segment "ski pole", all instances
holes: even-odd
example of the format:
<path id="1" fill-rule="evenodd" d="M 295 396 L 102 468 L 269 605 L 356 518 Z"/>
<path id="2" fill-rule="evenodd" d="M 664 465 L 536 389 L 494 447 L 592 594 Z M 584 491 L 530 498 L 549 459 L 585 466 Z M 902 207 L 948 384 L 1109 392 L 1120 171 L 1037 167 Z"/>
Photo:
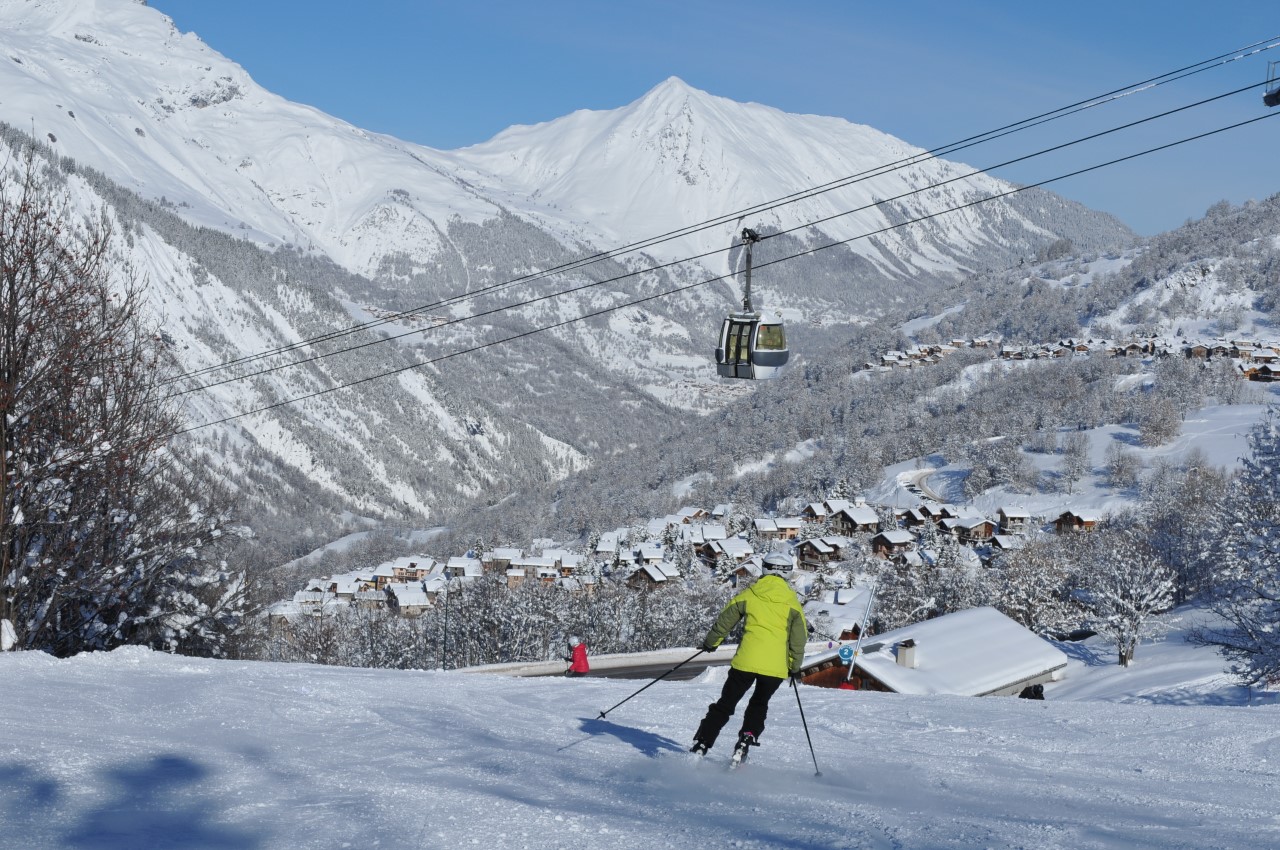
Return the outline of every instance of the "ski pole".
<path id="1" fill-rule="evenodd" d="M 793 677 L 791 681 L 792 688 L 795 692 L 798 707 L 806 737 L 815 768 L 815 776 L 819 777 L 822 775 L 819 768 L 804 713 L 799 693 L 799 682 Z"/>
<path id="2" fill-rule="evenodd" d="M 849 667 L 846 677 L 846 681 L 851 681 L 854 669 L 858 661 L 860 655 L 860 651 L 869 621 L 870 612 L 873 604 L 878 586 L 878 582 L 872 585 L 868 598 L 866 607 L 855 645 L 854 653 L 849 663 Z"/>
<path id="3" fill-rule="evenodd" d="M 610 708 L 600 712 L 597 719 L 604 719 L 607 714 L 620 706 L 662 679 L 674 672 L 706 651 L 705 649 L 701 649 L 696 653 L 657 677 L 623 700 Z"/>

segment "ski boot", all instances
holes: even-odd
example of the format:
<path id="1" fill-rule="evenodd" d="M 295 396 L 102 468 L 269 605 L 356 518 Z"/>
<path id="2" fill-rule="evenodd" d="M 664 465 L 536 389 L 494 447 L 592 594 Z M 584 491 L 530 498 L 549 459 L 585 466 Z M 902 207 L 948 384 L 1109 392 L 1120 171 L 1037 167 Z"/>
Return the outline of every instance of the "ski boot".
<path id="1" fill-rule="evenodd" d="M 759 746 L 754 732 L 741 732 L 732 755 L 730 765 L 730 770 L 735 769 L 745 762 L 748 756 L 750 747 Z"/>
<path id="2" fill-rule="evenodd" d="M 695 741 L 688 751 L 691 753 L 698 756 L 705 756 L 709 749 L 709 746 L 701 740 L 695 740 Z"/>

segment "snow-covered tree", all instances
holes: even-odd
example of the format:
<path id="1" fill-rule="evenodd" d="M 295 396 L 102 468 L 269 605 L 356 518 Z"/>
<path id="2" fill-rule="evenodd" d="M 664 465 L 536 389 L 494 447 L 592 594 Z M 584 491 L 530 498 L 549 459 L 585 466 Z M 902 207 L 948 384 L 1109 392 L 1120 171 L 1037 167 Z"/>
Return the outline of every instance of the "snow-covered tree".
<path id="1" fill-rule="evenodd" d="M 1166 626 L 1154 616 L 1172 607 L 1175 585 L 1173 572 L 1148 545 L 1145 532 L 1130 515 L 1111 518 L 1107 526 L 1089 535 L 1078 553 L 1079 594 L 1088 613 L 1088 624 L 1116 645 L 1119 665 L 1126 667 L 1132 662 L 1138 643 L 1145 638 L 1156 637 L 1164 632 Z"/>
<path id="2" fill-rule="evenodd" d="M 1070 597 L 1072 568 L 1058 536 L 1039 535 L 1029 539 L 1023 548 L 1004 552 L 994 559 L 992 570 L 993 604 L 1000 611 L 1041 636 L 1060 635 L 1080 626 L 1083 618 L 1080 606 Z"/>
<path id="3" fill-rule="evenodd" d="M 240 624 L 245 596 L 244 576 L 228 569 L 221 559 L 227 514 L 195 472 L 203 465 L 185 458 L 172 443 L 180 423 L 163 380 L 166 355 L 158 333 L 146 325 L 142 284 L 114 257 L 112 221 L 104 214 L 82 220 L 50 184 L 47 174 L 30 155 L 14 169 L 0 173 L 0 620 L 10 621 L 16 648 L 40 649 L 61 655 L 131 643 L 198 653 L 222 653 L 226 635 Z"/>
<path id="4" fill-rule="evenodd" d="M 1196 633 L 1199 640 L 1217 647 L 1232 663 L 1232 671 L 1246 683 L 1271 685 L 1280 682 L 1280 420 L 1274 407 L 1249 435 L 1251 453 L 1238 477 L 1230 484 L 1224 504 L 1223 521 L 1227 531 L 1216 566 L 1210 608 L 1225 621 L 1225 627 L 1207 627 Z"/>

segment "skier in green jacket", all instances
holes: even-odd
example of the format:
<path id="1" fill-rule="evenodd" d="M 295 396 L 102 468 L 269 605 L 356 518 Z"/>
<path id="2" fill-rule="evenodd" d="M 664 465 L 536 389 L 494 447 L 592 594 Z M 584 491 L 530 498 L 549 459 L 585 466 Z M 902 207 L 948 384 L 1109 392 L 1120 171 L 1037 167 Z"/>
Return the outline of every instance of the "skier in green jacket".
<path id="1" fill-rule="evenodd" d="M 785 679 L 800 671 L 807 634 L 807 628 L 799 600 L 785 578 L 793 569 L 792 559 L 784 555 L 772 554 L 763 559 L 764 574 L 753 584 L 733 597 L 722 611 L 704 640 L 703 650 L 713 652 L 738 622 L 745 618 L 743 636 L 731 663 L 719 700 L 711 704 L 696 733 L 691 752 L 705 755 L 735 711 L 738 702 L 754 683 L 754 691 L 745 711 L 734 755 L 735 764 L 745 758 L 749 747 L 756 745 L 764 728 L 769 700 Z"/>

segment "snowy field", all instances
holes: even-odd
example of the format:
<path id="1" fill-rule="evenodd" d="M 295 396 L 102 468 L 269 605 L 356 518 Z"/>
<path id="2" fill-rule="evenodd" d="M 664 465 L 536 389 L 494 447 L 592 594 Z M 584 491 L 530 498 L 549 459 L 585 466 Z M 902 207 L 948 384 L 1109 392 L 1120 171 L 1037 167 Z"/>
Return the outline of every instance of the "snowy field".
<path id="1" fill-rule="evenodd" d="M 1251 694 L 1228 683 L 1214 654 L 1184 645 L 1174 637 L 1160 645 L 1142 645 L 1133 669 L 1120 670 L 1105 647 L 1092 642 L 1073 648 L 1068 679 L 1049 687 L 1046 702 L 1006 698 L 914 697 L 801 688 L 802 703 L 822 774 L 816 777 L 792 690 L 779 690 L 761 746 L 743 771 L 726 772 L 727 740 L 700 764 L 683 752 L 724 671 L 712 670 L 693 683 L 659 683 L 599 721 L 596 716 L 644 683 L 625 680 L 515 679 L 486 674 L 380 671 L 187 659 L 131 649 L 58 660 L 31 652 L 0 655 L 0 846 L 7 848 L 535 848 L 727 848 L 1197 848 L 1280 847 L 1280 707 L 1272 694 Z"/>

